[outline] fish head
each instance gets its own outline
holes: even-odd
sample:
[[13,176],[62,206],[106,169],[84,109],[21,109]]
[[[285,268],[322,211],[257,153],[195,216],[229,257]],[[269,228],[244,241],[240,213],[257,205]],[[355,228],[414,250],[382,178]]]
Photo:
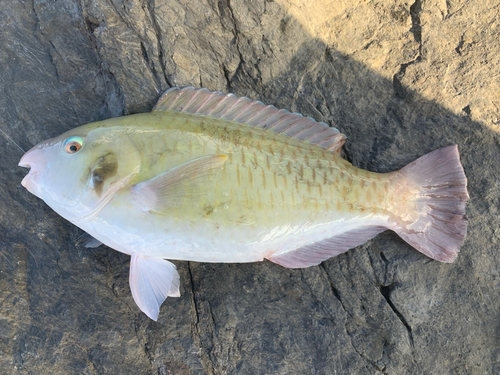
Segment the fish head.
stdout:
[[123,126],[104,126],[105,121],[82,126],[71,130],[57,137],[41,142],[25,153],[18,166],[30,168],[29,172],[20,183],[30,192],[43,200],[60,215],[73,222],[93,217],[124,187],[129,184],[133,177],[141,169],[141,154],[134,145]]

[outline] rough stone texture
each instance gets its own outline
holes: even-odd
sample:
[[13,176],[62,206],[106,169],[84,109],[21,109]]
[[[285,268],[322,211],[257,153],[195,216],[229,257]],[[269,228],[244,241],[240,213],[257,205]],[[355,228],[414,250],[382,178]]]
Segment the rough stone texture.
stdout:
[[[0,171],[0,374],[19,374],[496,374],[500,372],[500,228],[500,42],[499,2],[483,0],[379,1],[289,0],[1,0],[0,9]],[[150,320],[134,305],[128,286],[128,257],[105,247],[89,250],[73,246],[80,232],[19,185],[26,171],[16,167],[24,149],[66,130],[94,120],[150,110],[162,91],[173,85],[192,85],[232,92],[308,115],[339,127],[348,137],[344,155],[357,166],[380,172],[395,170],[437,147],[458,143],[469,182],[469,235],[455,264],[443,264],[429,260],[389,232],[321,265],[302,270],[289,270],[268,262],[256,264],[207,264],[177,262],[181,277],[181,297],[166,300],[157,323]]]

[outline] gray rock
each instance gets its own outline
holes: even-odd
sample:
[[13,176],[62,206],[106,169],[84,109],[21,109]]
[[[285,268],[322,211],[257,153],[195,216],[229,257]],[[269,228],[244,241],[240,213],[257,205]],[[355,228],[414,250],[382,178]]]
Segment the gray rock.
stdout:
[[[497,1],[416,1],[412,4],[387,0],[342,4],[317,0],[172,0],[3,0],[0,6],[0,154],[0,372],[7,374],[272,374],[491,374],[500,372],[499,268],[500,109],[500,28]],[[469,183],[469,235],[455,264],[443,264],[427,259],[389,231],[345,254],[308,269],[290,270],[268,262],[256,264],[207,264],[176,261],[181,277],[181,298],[169,298],[162,308],[158,322],[150,321],[134,304],[128,286],[128,256],[104,247],[88,249],[73,245],[82,233],[19,185],[26,171],[16,167],[23,151],[45,139],[91,121],[149,110],[167,87],[185,85],[228,91],[311,116],[340,128],[348,137],[344,156],[359,167],[381,172],[392,171],[441,146],[458,144]]]

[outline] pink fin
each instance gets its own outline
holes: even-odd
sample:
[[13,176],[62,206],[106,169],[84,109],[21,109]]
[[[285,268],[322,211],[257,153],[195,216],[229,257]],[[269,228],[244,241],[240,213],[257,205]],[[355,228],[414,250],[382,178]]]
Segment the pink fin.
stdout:
[[421,252],[436,260],[450,263],[455,260],[466,235],[468,221],[465,215],[465,205],[469,198],[467,190],[467,180],[459,156],[458,149],[456,145],[436,150],[416,160],[401,170],[401,174],[421,187],[416,200],[420,216],[416,222],[406,227],[397,227],[393,229],[407,242]]
[[129,282],[133,298],[139,308],[150,318],[156,321],[159,314],[159,308],[167,296],[174,297],[180,297],[179,289],[180,279],[174,264],[160,258],[155,258],[136,255],[132,255],[131,259],[130,268]]
[[371,239],[381,232],[388,228],[377,226],[371,226],[356,229],[297,249],[286,253],[270,256],[267,259],[284,267],[291,268],[304,268],[320,264],[321,262],[345,252]]
[[179,88],[175,87],[166,91],[161,97],[152,111],[169,111],[186,113],[204,116],[210,116],[258,128],[268,129],[281,134],[317,145],[332,152],[339,154],[342,146],[345,142],[345,135],[341,134],[338,130],[323,123],[297,113],[291,113],[283,109],[279,110],[273,106],[267,106],[258,101],[252,101],[245,97],[239,98],[232,94],[226,94],[219,92],[212,92],[204,88],[198,89],[191,87]]
[[160,213],[181,206],[187,199],[197,203],[201,195],[206,195],[206,179],[218,171],[227,160],[227,156],[223,155],[209,155],[185,162],[149,180],[138,183],[131,188],[131,195],[133,199],[140,207],[146,211],[152,211]]

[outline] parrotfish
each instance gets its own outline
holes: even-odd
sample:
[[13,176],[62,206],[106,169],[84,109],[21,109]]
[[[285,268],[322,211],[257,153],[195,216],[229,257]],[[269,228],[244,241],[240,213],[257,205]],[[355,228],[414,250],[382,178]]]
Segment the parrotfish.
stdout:
[[456,145],[445,147],[423,156],[402,169],[391,173],[375,173],[357,168],[340,156],[345,136],[336,129],[307,117],[233,95],[189,87],[170,89],[163,94],[151,112],[100,121],[75,128],[59,136],[40,143],[24,154],[18,165],[31,168],[21,184],[43,200],[56,212],[85,231],[90,236],[83,241],[89,248],[103,244],[131,256],[129,283],[135,303],[150,318],[156,320],[162,303],[169,296],[179,296],[179,276],[175,266],[166,259],[205,262],[257,262],[265,259],[288,268],[310,267],[357,246],[388,229],[394,231],[406,242],[430,258],[444,262],[454,262],[466,235],[467,222],[465,206],[468,199],[467,182]]

